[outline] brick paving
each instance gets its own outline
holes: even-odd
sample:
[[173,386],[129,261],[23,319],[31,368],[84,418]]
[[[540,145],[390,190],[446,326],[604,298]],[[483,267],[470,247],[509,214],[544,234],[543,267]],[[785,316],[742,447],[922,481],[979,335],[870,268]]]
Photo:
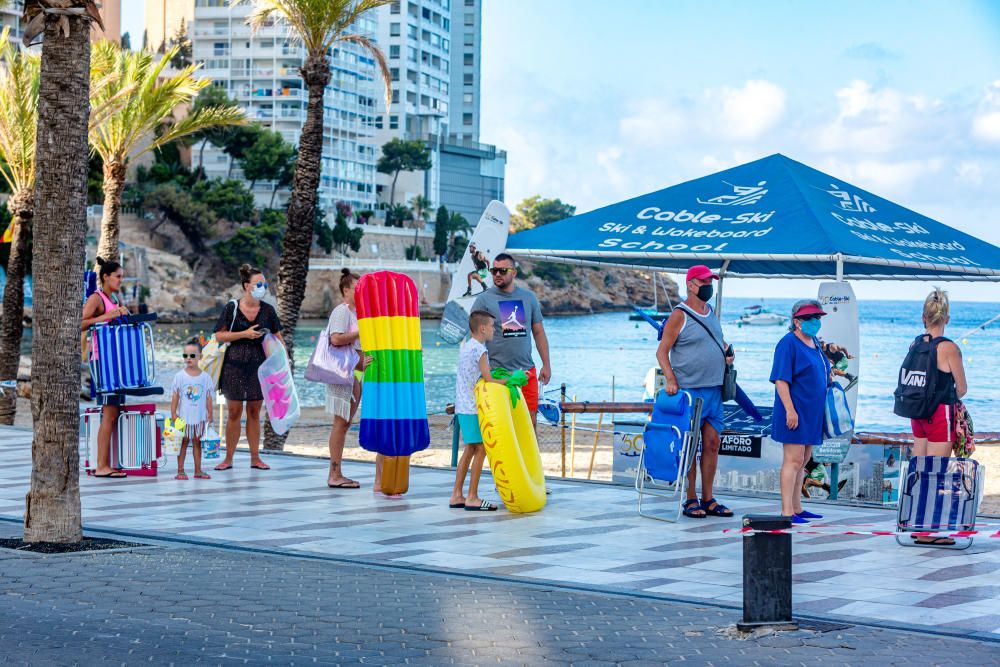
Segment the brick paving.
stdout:
[[[273,664],[288,665],[658,665],[680,663],[699,665],[1000,665],[1000,643],[860,626],[849,626],[824,632],[810,629],[739,640],[730,629],[740,614],[734,610],[637,598],[615,593],[570,591],[556,587],[307,559],[292,555],[249,553],[219,548],[156,546],[122,551],[54,556],[0,552],[0,663],[31,665],[193,665]],[[0,524],[1,535],[16,535],[16,524]]]

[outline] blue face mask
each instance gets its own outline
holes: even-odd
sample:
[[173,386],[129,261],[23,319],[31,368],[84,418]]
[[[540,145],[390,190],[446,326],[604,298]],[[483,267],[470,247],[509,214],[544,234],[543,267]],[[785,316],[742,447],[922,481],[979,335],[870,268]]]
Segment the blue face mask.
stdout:
[[819,332],[821,328],[821,321],[818,319],[814,319],[810,320],[805,320],[801,322],[801,330],[806,336],[815,337]]

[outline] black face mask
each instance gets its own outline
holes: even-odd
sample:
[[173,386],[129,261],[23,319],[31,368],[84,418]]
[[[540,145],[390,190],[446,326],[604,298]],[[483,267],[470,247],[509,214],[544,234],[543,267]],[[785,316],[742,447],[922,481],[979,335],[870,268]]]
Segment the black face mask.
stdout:
[[708,302],[712,298],[714,291],[712,284],[707,284],[699,287],[697,293],[697,297],[704,302]]

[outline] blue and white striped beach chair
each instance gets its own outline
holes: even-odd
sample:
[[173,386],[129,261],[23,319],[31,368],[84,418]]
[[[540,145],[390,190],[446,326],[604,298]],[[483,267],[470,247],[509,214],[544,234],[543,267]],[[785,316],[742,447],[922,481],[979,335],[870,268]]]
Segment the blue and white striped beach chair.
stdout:
[[[985,481],[985,467],[973,459],[948,457],[917,456],[910,458],[905,477],[901,482],[897,520],[897,542],[904,546],[927,546],[940,548],[965,549],[973,544],[973,536],[952,538],[956,544],[942,544],[918,543],[914,535],[902,535],[898,533],[929,532],[954,532],[974,530]],[[946,537],[946,535],[933,535],[932,537]]]
[[96,393],[102,394],[151,386],[155,380],[155,352],[152,329],[147,322],[138,323],[102,324],[92,327],[90,331],[90,367]]
[[[671,397],[662,389],[655,394],[652,415],[644,430],[642,448],[638,464],[635,485],[638,495],[638,512],[642,516],[672,523],[680,519],[685,494],[686,476],[696,454],[700,436],[699,424],[702,405],[701,398],[693,401],[689,393],[681,391]],[[677,507],[676,513],[665,514],[643,509],[643,495],[652,496],[656,499],[676,500]]]

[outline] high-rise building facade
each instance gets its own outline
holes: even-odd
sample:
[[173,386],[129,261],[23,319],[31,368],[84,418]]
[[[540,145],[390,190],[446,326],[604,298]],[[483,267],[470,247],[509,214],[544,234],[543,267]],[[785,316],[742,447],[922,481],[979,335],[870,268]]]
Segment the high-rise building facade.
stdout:
[[[308,95],[298,71],[306,55],[304,48],[290,36],[287,28],[279,24],[263,27],[255,32],[245,23],[251,7],[245,3],[230,7],[229,0],[194,0],[194,11],[190,34],[193,44],[193,59],[205,65],[200,73],[225,89],[246,111],[248,117],[282,134],[287,141],[297,145],[305,119]],[[329,212],[337,201],[345,201],[358,209],[372,208],[375,202],[375,170],[374,115],[376,98],[383,95],[380,78],[377,82],[374,58],[354,43],[338,43],[330,54],[332,78],[325,95],[322,170],[319,192],[321,208]],[[230,165],[230,158],[222,151],[209,146],[205,151],[204,165],[209,176],[239,175],[238,165]],[[350,30],[374,38],[376,31],[376,16],[372,14],[359,20]],[[261,203],[269,202],[273,183],[257,184],[255,195]],[[280,194],[275,205],[282,204],[288,194]]]
[[[121,40],[121,0],[102,0],[100,11],[104,25],[104,31],[94,24],[91,31],[91,38],[93,42],[102,39]],[[23,34],[21,17],[23,13],[24,0],[8,0],[0,9],[0,28],[9,27],[13,38],[20,40]]]
[[480,143],[481,0],[399,0],[379,8],[379,42],[386,53],[393,81],[392,102],[387,109],[380,100],[376,117],[376,140],[379,148],[393,138],[424,141],[431,150],[432,168],[424,173],[400,173],[393,196],[390,175],[378,175],[381,203],[408,203],[416,194],[428,197],[434,206],[442,204],[464,215],[474,224],[490,199],[502,199],[506,154],[493,146]]
[[182,28],[187,29],[194,20],[194,0],[145,0],[144,13],[144,35],[130,35],[132,43],[136,48],[140,48],[144,37],[148,47],[151,51],[157,51],[168,43]]
[[480,125],[480,82],[482,49],[481,40],[482,0],[453,0],[454,6],[451,27],[451,43],[454,54],[451,75],[450,133],[463,140],[479,141]]

